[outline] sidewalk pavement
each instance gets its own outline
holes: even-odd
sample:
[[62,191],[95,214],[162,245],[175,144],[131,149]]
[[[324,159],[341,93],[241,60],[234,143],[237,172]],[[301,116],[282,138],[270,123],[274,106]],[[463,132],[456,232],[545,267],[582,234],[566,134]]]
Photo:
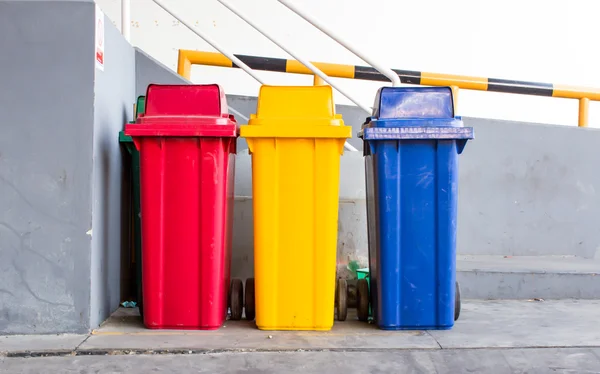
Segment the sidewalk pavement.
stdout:
[[600,373],[600,300],[499,301],[465,300],[460,319],[451,331],[382,331],[372,325],[358,322],[352,314],[347,322],[337,322],[331,332],[260,331],[249,321],[228,321],[217,331],[148,330],[144,328],[135,309],[120,309],[98,329],[86,335],[0,336],[0,372],[27,373],[83,371],[142,373],[151,372],[150,367],[176,372],[239,372],[287,372],[301,368],[305,372],[351,373],[356,372],[439,372],[458,373],[468,371],[494,373],[511,372],[547,372]]

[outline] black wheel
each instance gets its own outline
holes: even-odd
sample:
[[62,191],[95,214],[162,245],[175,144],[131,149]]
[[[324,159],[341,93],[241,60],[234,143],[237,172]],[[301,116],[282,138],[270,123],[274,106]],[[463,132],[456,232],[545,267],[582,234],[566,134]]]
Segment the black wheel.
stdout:
[[370,315],[373,317],[374,321],[377,317],[378,309],[378,298],[377,279],[371,277],[370,279],[369,288],[370,296],[369,300],[370,304]]
[[458,282],[455,282],[455,303],[454,318],[455,322],[459,318],[461,310],[461,302],[460,291],[460,287]]
[[340,278],[337,282],[336,296],[337,302],[337,310],[338,316],[337,321],[345,321],[347,317],[347,280]]
[[254,278],[250,278],[246,280],[245,291],[245,315],[246,319],[251,321],[255,319],[255,283]]
[[359,279],[357,283],[357,313],[359,321],[367,321],[369,316],[369,288],[368,283],[366,279]]
[[231,320],[241,320],[242,316],[243,308],[243,282],[239,279],[232,279],[231,284],[230,293],[229,297],[231,298],[229,302],[231,311]]
[[136,248],[135,256],[136,260],[136,288],[137,304],[142,322],[143,322],[144,313],[143,312],[143,292],[142,275],[141,252]]
[[139,284],[137,286],[137,304],[139,309],[139,313],[143,323],[143,320],[144,315],[143,312],[143,301],[142,290],[142,286],[143,285]]

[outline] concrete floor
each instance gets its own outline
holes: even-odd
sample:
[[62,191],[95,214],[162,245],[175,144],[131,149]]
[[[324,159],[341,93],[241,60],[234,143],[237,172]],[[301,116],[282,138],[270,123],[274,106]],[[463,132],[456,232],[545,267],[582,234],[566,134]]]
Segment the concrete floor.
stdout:
[[121,373],[136,374],[159,373],[328,373],[335,374],[370,373],[421,373],[456,374],[469,372],[490,374],[503,373],[578,373],[600,373],[600,349],[584,348],[573,349],[565,348],[546,349],[506,350],[499,349],[483,350],[413,350],[378,352],[292,352],[220,353],[197,355],[176,355],[92,356],[55,357],[28,359],[22,358],[12,358],[0,359],[0,370],[10,374],[25,373],[37,374],[46,373]]
[[352,320],[337,323],[331,332],[264,332],[256,329],[250,321],[229,321],[218,331],[161,331],[144,329],[135,309],[121,309],[97,330],[88,335],[33,336],[0,336],[0,372],[21,373],[65,372],[113,372],[144,373],[156,371],[175,372],[287,372],[300,369],[304,372],[352,373],[357,372],[457,373],[466,372],[504,373],[527,372],[600,373],[600,300],[522,301],[492,301],[468,300],[463,303],[461,318],[451,331],[405,332],[381,331],[371,325]]

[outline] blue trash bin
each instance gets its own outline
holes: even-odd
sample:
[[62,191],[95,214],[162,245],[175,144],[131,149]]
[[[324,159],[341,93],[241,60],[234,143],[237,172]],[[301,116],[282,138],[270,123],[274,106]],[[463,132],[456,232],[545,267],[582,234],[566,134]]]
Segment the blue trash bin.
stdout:
[[383,87],[378,91],[373,116],[367,119],[358,135],[364,140],[364,150],[366,174],[367,211],[370,277],[370,295],[375,321],[379,328],[389,330],[451,329],[454,324],[457,283],[455,285],[458,172],[458,158],[468,139],[473,139],[473,128],[463,127],[461,118],[454,116],[452,90],[448,87]]

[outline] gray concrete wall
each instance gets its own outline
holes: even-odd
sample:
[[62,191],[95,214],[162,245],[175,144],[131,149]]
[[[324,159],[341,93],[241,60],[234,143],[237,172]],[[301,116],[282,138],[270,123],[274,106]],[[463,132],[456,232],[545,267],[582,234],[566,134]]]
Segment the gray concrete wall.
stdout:
[[94,328],[107,318],[119,305],[121,293],[121,253],[127,253],[127,241],[122,240],[126,231],[126,225],[122,225],[122,194],[123,177],[121,149],[118,140],[118,133],[122,130],[125,123],[133,118],[133,105],[135,98],[135,51],[106,17],[105,25],[105,61],[104,72],[96,68],[95,73],[93,161],[93,217],[91,269],[91,305],[90,326]]
[[100,324],[120,304],[121,266],[126,224],[122,220],[123,193],[122,188],[123,172],[118,133],[132,116],[135,93],[135,52],[107,18],[105,24],[105,71],[96,70],[94,63],[94,3],[90,1],[57,2],[53,1],[0,1],[0,124],[3,135],[0,139],[0,264],[3,276],[0,285],[0,334],[25,333],[86,332]]
[[91,237],[85,233],[92,227],[92,155],[94,82],[93,51],[94,40],[93,27],[94,22],[93,3],[13,2],[0,1],[0,262],[0,334],[67,332],[81,332],[89,330],[90,296],[90,261]]
[[600,130],[593,129],[467,118],[464,124],[475,127],[476,139],[468,144],[460,163],[459,209],[458,234],[459,252],[465,254],[539,255],[554,255],[567,254],[590,258],[600,258],[600,174],[598,166],[600,162]]

